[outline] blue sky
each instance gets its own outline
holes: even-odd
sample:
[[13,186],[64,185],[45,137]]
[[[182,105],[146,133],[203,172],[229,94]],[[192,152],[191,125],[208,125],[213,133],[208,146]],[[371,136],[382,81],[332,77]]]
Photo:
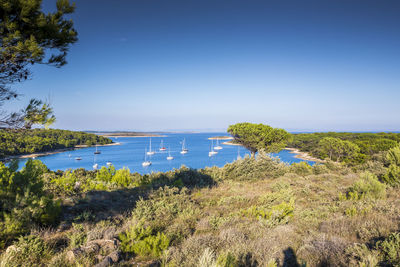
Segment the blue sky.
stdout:
[[[389,131],[400,130],[400,1],[337,0],[315,1],[294,1],[176,0],[77,0],[77,10],[71,17],[79,34],[79,41],[70,48],[67,65],[59,69],[46,66],[35,66],[33,79],[18,86],[23,96],[18,102],[12,102],[13,109],[22,106],[32,97],[43,98],[50,97],[58,120],[53,127],[77,130],[225,130],[229,124],[245,121],[263,123],[293,131]],[[44,0],[45,10],[54,10],[55,0]]]

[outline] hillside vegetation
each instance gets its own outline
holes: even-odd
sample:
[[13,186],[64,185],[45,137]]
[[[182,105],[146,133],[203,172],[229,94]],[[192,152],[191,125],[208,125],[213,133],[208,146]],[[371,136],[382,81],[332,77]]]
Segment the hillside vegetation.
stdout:
[[397,146],[400,141],[400,133],[360,133],[338,132],[325,132],[321,133],[317,133],[293,134],[293,141],[288,145],[291,147],[297,148],[301,151],[310,153],[314,157],[321,159],[329,159],[331,160],[345,162],[352,165],[355,165],[366,162],[381,152],[387,151],[392,148]]
[[128,266],[335,266],[400,266],[400,216],[400,193],[398,187],[400,183],[400,148],[396,147],[355,167],[331,161],[311,166],[305,163],[287,165],[262,153],[255,158],[245,158],[219,168],[215,167],[196,170],[185,168],[164,173],[141,175],[125,169],[115,170],[112,166],[98,171],[77,170],[61,172],[50,172],[40,161],[29,161],[21,171],[16,171],[16,166],[0,167],[1,197],[1,222],[0,227],[3,252],[1,256],[1,266],[19,266],[27,263],[38,266],[105,266],[109,265]]
[[17,155],[52,151],[57,149],[72,148],[78,145],[93,145],[100,144],[102,145],[112,143],[112,140],[104,137],[89,133],[54,129],[38,129],[28,130],[20,129],[16,130],[8,129],[2,129],[0,132],[0,159],[9,156],[13,156]]

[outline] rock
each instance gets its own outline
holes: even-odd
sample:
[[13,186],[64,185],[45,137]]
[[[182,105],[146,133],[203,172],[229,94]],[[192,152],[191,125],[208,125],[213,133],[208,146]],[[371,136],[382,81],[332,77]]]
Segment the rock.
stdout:
[[67,261],[71,262],[69,263],[74,263],[76,261],[79,256],[83,254],[83,251],[81,249],[77,248],[72,250],[66,253],[66,257]]
[[97,253],[100,249],[102,247],[96,243],[91,243],[89,242],[86,246],[82,247],[81,246],[81,250],[82,250],[86,253],[93,253],[93,254]]
[[114,251],[114,252],[108,255],[108,257],[110,257],[114,263],[118,262],[120,259],[120,253],[118,251]]

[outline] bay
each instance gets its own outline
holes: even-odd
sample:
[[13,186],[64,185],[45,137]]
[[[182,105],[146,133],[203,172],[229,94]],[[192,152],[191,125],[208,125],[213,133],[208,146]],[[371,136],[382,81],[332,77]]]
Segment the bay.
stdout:
[[[221,167],[236,160],[238,156],[243,157],[250,154],[246,149],[240,146],[227,145],[221,144],[227,140],[220,140],[220,145],[224,148],[215,155],[209,158],[208,152],[210,152],[211,142],[208,138],[216,136],[226,136],[226,133],[170,133],[166,134],[162,134],[162,137],[151,137],[152,149],[156,153],[151,156],[147,156],[147,160],[151,161],[152,165],[145,167],[141,166],[145,156],[145,150],[149,150],[150,137],[114,137],[110,138],[115,142],[120,143],[120,145],[104,146],[99,146],[98,149],[102,154],[94,155],[95,148],[93,147],[78,149],[50,155],[38,157],[48,168],[55,171],[60,170],[83,168],[91,171],[96,162],[100,168],[103,166],[107,166],[107,162],[111,162],[116,169],[125,168],[129,168],[131,172],[137,172],[141,174],[147,174],[153,172],[164,172],[179,168],[183,165],[192,168],[197,169],[214,166]],[[289,164],[304,161],[295,157],[296,154],[291,153],[287,150],[283,150],[278,153],[272,153],[272,156],[278,157],[284,162]],[[182,142],[185,139],[187,149],[189,150],[187,154],[181,154]],[[174,159],[170,161],[166,159],[169,149]],[[162,139],[166,151],[159,151],[161,141]],[[27,159],[20,159],[20,167],[22,167]],[[312,165],[314,161],[306,161]],[[82,160],[75,160],[79,157]]]

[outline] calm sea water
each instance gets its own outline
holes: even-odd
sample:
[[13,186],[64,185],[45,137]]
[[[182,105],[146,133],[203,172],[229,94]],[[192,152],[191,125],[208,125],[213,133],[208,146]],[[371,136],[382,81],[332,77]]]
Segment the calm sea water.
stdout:
[[[149,144],[150,138],[146,137],[128,137],[110,138],[115,142],[121,143],[121,145],[97,147],[101,154],[94,155],[95,147],[80,149],[36,158],[45,164],[52,170],[63,170],[80,168],[84,168],[89,170],[93,169],[94,162],[98,164],[100,168],[110,162],[118,169],[125,167],[129,168],[131,172],[137,172],[143,174],[160,171],[163,172],[179,168],[183,165],[197,169],[207,167],[216,166],[221,167],[228,163],[235,161],[239,154],[242,158],[250,153],[242,146],[222,145],[224,141],[220,141],[223,148],[218,154],[211,157],[207,156],[210,150],[211,144],[209,137],[225,135],[227,133],[195,133],[191,134],[166,134],[162,137],[152,137],[152,150],[157,152],[153,155],[146,158],[152,162],[152,166],[143,167],[142,162],[144,161],[145,149],[149,150]],[[290,163],[303,161],[294,157],[295,155],[286,150],[282,151],[272,156],[278,156],[282,161]],[[182,146],[182,140],[185,138],[189,153],[182,155],[180,153]],[[168,148],[170,148],[171,155],[175,158],[171,161],[165,160],[168,155]],[[167,151],[163,152],[159,151],[161,139]],[[20,167],[23,166],[26,160],[20,160]],[[82,158],[82,160],[74,160],[78,157]],[[306,161],[313,165],[312,161]],[[214,139],[214,146],[216,145]]]

